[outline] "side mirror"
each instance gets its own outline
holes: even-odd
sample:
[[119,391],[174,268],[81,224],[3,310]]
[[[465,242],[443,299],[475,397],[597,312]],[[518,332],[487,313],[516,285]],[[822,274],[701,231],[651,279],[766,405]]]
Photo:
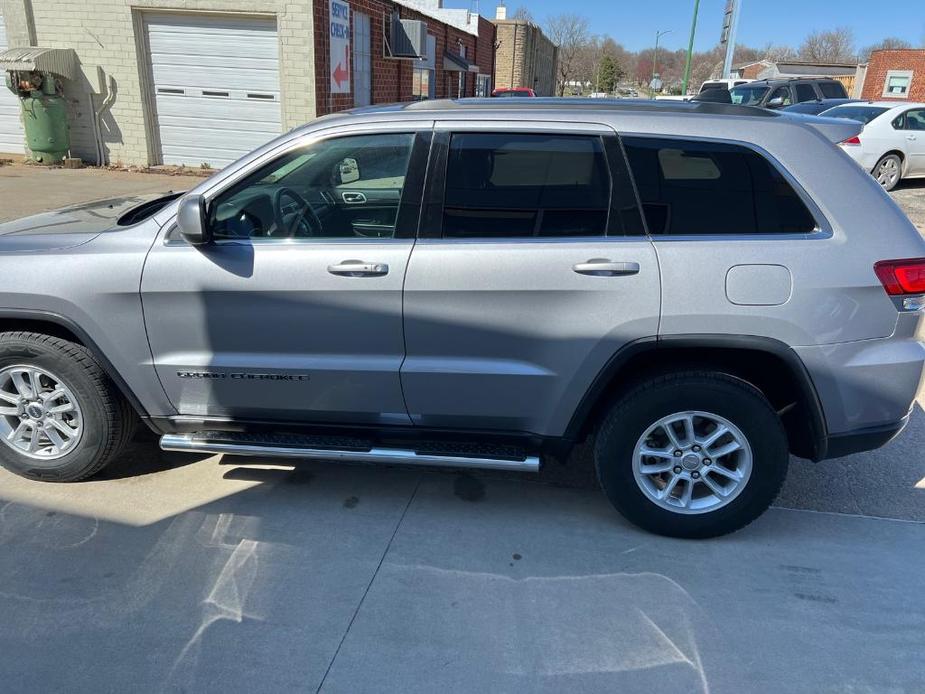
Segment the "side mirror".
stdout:
[[337,168],[339,175],[340,185],[353,183],[360,179],[360,174],[358,164],[355,158],[345,158],[338,163]]
[[767,102],[767,108],[781,108],[784,104],[784,97],[775,97]]
[[207,223],[205,198],[200,194],[187,194],[180,199],[177,216],[177,224],[181,235],[192,245],[205,245],[212,241],[211,231]]

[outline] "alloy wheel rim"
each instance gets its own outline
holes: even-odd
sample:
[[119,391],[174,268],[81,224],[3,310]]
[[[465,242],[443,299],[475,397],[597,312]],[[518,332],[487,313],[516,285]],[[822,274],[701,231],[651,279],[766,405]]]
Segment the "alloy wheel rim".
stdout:
[[878,181],[885,186],[894,184],[899,174],[899,168],[896,160],[891,158],[882,163],[878,172]]
[[79,442],[83,433],[83,417],[78,401],[72,390],[57,376],[46,370],[31,365],[14,365],[0,369],[0,441],[20,454],[39,461],[55,460],[71,452]]
[[646,496],[659,507],[679,514],[692,515],[716,511],[732,502],[747,486],[752,471],[753,457],[751,446],[742,431],[726,418],[703,411],[683,411],[663,417],[651,425],[638,440],[633,455],[633,470],[636,483]]

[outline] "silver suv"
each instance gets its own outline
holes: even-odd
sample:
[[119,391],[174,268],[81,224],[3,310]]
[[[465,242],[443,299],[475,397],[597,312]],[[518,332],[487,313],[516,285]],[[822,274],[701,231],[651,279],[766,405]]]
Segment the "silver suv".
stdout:
[[925,351],[918,337],[925,286],[925,242],[885,192],[835,145],[858,133],[859,122],[795,117],[765,110],[705,103],[540,99],[441,101],[369,108],[319,119],[262,147],[179,198],[105,201],[1,226],[0,460],[7,469],[34,479],[71,482],[94,474],[118,455],[139,418],[159,434],[164,450],[535,471],[543,460],[566,460],[575,443],[591,437],[599,480],[611,503],[634,523],[661,534],[710,537],[743,527],[769,507],[785,478],[789,454],[819,460],[882,446],[904,427],[920,381]]

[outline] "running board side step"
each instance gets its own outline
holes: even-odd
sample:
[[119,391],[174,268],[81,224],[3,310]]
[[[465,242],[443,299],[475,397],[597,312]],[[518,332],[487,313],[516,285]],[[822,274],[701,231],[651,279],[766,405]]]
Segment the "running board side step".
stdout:
[[539,472],[540,458],[534,455],[490,457],[483,454],[475,455],[445,454],[434,452],[420,452],[410,449],[369,446],[370,447],[329,448],[288,445],[272,442],[262,442],[253,438],[246,441],[235,441],[233,436],[220,438],[213,435],[183,434],[166,434],[160,438],[160,448],[165,451],[316,460],[336,462],[388,463],[393,464],[438,467],[488,469],[528,472]]

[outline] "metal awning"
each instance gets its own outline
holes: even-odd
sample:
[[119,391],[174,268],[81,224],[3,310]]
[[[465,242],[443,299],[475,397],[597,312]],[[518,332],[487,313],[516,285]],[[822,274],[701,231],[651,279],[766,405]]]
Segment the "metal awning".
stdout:
[[461,56],[450,52],[444,52],[443,69],[446,71],[479,73],[479,67]]
[[73,49],[67,48],[63,49],[53,48],[27,47],[23,48],[11,48],[0,52],[0,71],[35,71],[44,72],[71,80],[75,79],[79,72],[77,55]]

